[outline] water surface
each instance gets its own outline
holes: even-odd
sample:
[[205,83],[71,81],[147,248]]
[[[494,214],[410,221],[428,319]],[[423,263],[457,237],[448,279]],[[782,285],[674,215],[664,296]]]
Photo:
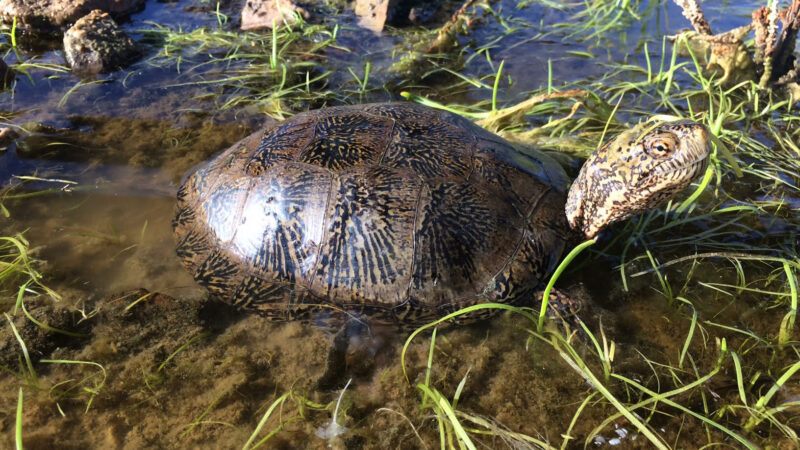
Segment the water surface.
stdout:
[[[485,83],[477,87],[441,70],[412,81],[391,73],[389,66],[403,51],[408,32],[395,30],[376,36],[358,28],[350,12],[326,17],[322,24],[330,31],[338,23],[336,44],[323,51],[311,76],[331,72],[305,94],[274,101],[246,101],[257,93],[212,82],[249,64],[247,60],[220,60],[226,51],[213,48],[178,60],[163,56],[164,39],[151,31],[160,26],[176,30],[235,30],[236,7],[223,1],[221,11],[232,17],[222,24],[211,2],[150,2],[122,26],[146,46],[146,56],[131,67],[87,81],[65,72],[31,68],[28,76],[19,76],[13,89],[0,93],[0,109],[5,121],[28,130],[0,155],[0,186],[21,185],[20,175],[39,177],[11,191],[29,195],[3,202],[11,214],[1,225],[6,236],[24,232],[49,286],[64,297],[53,313],[50,299],[30,296],[28,308],[53,326],[76,329],[87,336],[56,339],[27,322],[21,327],[36,360],[44,358],[92,361],[103,366],[106,378],[94,396],[85,389],[97,387],[101,377],[96,367],[38,363],[39,384],[26,386],[25,435],[28,448],[43,448],[54,442],[62,448],[241,448],[272,401],[291,389],[297,396],[284,403],[284,421],[273,418],[267,429],[281,429],[268,444],[268,448],[435,448],[440,440],[435,420],[422,405],[414,383],[425,381],[430,333],[415,340],[406,355],[411,383],[404,378],[399,356],[407,331],[373,329],[340,361],[330,361],[331,331],[299,323],[273,323],[225,308],[207,297],[183,269],[175,254],[170,224],[176,188],[183,174],[260,126],[280,109],[286,115],[327,105],[399,99],[406,90],[445,103],[472,105],[491,100],[493,76],[504,61],[498,104],[512,104],[547,86],[601,80],[615,63],[643,64],[645,42],[654,61],[661,58],[662,37],[688,27],[673,2],[645,2],[636,6],[642,20],[629,19],[597,36],[555,24],[568,23],[580,7],[555,9],[539,2],[496,1],[461,42],[468,44],[460,74]],[[459,410],[490,421],[496,427],[559,445],[566,427],[585,398],[591,406],[572,429],[577,449],[590,434],[592,445],[649,448],[646,439],[625,419],[615,419],[597,432],[591,430],[616,411],[549,346],[530,338],[528,323],[518,316],[504,316],[480,324],[450,329],[438,335],[429,382],[450,399],[460,390]],[[690,288],[702,328],[688,347],[683,346],[693,322],[692,314],[667,300],[654,273],[630,279],[626,290],[616,266],[627,252],[643,255],[643,249],[613,246],[584,260],[559,283],[586,302],[585,320],[616,343],[615,371],[663,392],[691,381],[713,369],[722,336],[739,348],[759,348],[759,336],[775,333],[785,310],[765,310],[763,296],[738,290],[735,297],[714,289]],[[691,448],[694,443],[730,440],[671,409],[672,415],[656,413],[651,425],[678,448]],[[17,396],[17,348],[9,345],[2,361],[10,369],[0,395],[2,442],[10,448]],[[6,61],[64,64],[58,43],[21,35],[15,51],[5,39]],[[759,2],[708,2],[704,6],[715,31],[744,25]],[[677,287],[688,277],[710,283],[736,282],[734,267],[674,265],[666,274]],[[737,396],[735,377],[691,393],[680,400],[699,412]],[[331,410],[317,411],[318,406],[334,403],[349,379],[340,420],[347,431],[337,437],[320,438],[319,428],[330,429]],[[636,122],[640,113],[666,112],[656,99],[633,98],[622,119]],[[363,76],[367,59],[371,63],[369,91],[360,93],[354,75]],[[694,253],[690,243],[654,255],[662,259]],[[522,448],[490,435],[483,441],[487,448]],[[677,367],[687,348],[691,359],[665,379],[663,367]],[[617,390],[624,402],[635,403],[640,392]],[[656,235],[661,239],[680,239],[681,228]],[[755,367],[769,355],[753,351],[749,364]],[[576,345],[585,359],[592,359],[592,346]],[[17,291],[6,288],[6,303],[12,304]],[[233,107],[225,107],[226,100],[245,97]],[[769,382],[757,375],[751,389]],[[750,268],[756,279],[770,275]],[[530,119],[543,124],[550,116]]]

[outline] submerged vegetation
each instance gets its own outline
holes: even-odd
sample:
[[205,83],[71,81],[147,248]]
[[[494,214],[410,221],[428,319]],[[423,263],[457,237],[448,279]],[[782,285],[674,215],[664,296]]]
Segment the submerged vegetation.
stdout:
[[[25,221],[14,221],[36,202],[66,196],[72,209],[92,199],[58,189],[5,191],[0,199],[4,236],[0,238],[0,293],[5,313],[0,356],[4,376],[2,442],[20,448],[30,433],[42,440],[79,423],[98,436],[87,441],[99,446],[119,442],[131,428],[141,435],[131,445],[284,448],[312,440],[318,448],[578,448],[621,445],[627,448],[792,448],[800,446],[800,345],[797,314],[800,301],[800,124],[792,91],[751,78],[733,83],[712,71],[688,45],[686,54],[668,38],[681,9],[667,1],[584,1],[571,5],[545,0],[472,2],[449,22],[459,33],[445,31],[452,44],[423,51],[407,30],[396,29],[379,39],[346,22],[298,23],[265,32],[237,32],[217,6],[203,26],[179,27],[166,23],[134,23],[150,50],[149,58],[127,73],[105,79],[121,96],[138,71],[156,71],[162,89],[191,89],[185,105],[194,113],[260,115],[281,119],[312,107],[402,98],[458,113],[515,142],[561,152],[567,163],[632,125],[647,127],[655,120],[691,119],[705,124],[716,138],[709,170],[682,199],[619,225],[569,262],[558,283],[588,297],[588,311],[575,320],[542,322],[536,300],[523,307],[493,304],[472,307],[415,330],[406,338],[361,358],[380,360],[334,390],[320,389],[312,378],[325,364],[326,335],[297,324],[267,324],[218,311],[207,302],[140,292],[94,298],[63,273],[49,280],[45,241],[28,242]],[[22,37],[11,27],[2,48],[17,61],[12,67],[25,76],[4,97],[3,121],[34,115],[30,110],[58,106],[87,82],[71,78],[54,58],[41,62],[18,49]],[[483,308],[502,310],[502,316],[481,326],[438,328],[453,317]],[[184,414],[165,424],[129,425],[115,417],[120,409],[142,421],[150,412]],[[54,87],[55,97],[19,107],[14,96],[33,95],[25,83]],[[416,39],[437,39],[442,33],[415,31]],[[147,221],[137,241],[119,252],[144,245]],[[34,431],[27,417],[50,424]],[[278,343],[263,343],[268,332]],[[91,428],[99,420],[108,431]],[[324,440],[313,436],[325,426]],[[744,39],[754,53],[755,39]]]

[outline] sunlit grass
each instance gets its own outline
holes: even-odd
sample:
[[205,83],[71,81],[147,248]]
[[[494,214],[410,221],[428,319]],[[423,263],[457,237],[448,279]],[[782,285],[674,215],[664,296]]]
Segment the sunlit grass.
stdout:
[[18,344],[24,359],[24,366],[27,372],[21,374],[21,378],[28,379],[33,385],[37,384],[38,376],[33,364],[28,348],[25,342],[22,338],[11,317],[6,313],[4,313],[5,317]]
[[[705,124],[717,139],[709,171],[684,197],[615,229],[613,240],[605,240],[592,251],[597,256],[621,255],[619,270],[623,286],[645,276],[672,306],[685,314],[688,330],[677,355],[669,361],[649,361],[657,380],[665,375],[674,384],[673,390],[635,380],[614,371],[614,337],[581,324],[588,341],[584,344],[554,332],[530,328],[529,333],[540,342],[548,342],[578,374],[593,386],[593,392],[578,405],[572,421],[563,432],[562,449],[575,439],[574,427],[603,399],[618,410],[583,437],[586,446],[617,420],[625,417],[656,448],[681,448],[681,444],[670,442],[648,420],[682,414],[706,428],[707,445],[719,444],[724,434],[743,448],[757,448],[764,435],[753,432],[761,424],[761,434],[770,429],[797,444],[798,438],[788,420],[800,407],[794,400],[767,407],[780,387],[796,377],[799,368],[791,359],[799,353],[796,327],[798,255],[796,241],[800,218],[796,206],[798,195],[796,128],[791,101],[750,81],[723,88],[692,58],[680,59],[665,40],[661,44],[660,61],[647,43],[642,48],[642,63],[610,64],[608,74],[596,81],[554,86],[550,83],[529,97],[545,99],[529,106],[511,122],[504,123],[506,136],[557,149],[575,145],[576,137],[599,143],[606,132],[611,136],[625,129],[628,121],[657,112],[678,119],[690,119]],[[740,302],[758,299],[774,316],[773,326],[755,331],[741,328],[742,324],[721,324],[697,309],[695,298],[711,299],[721,296]],[[496,104],[497,87],[474,80],[472,88],[485,91],[492,102],[479,108],[438,102],[409,93],[406,98],[468,117],[496,132],[497,128],[485,119],[499,110],[512,110],[515,105],[504,108]],[[737,387],[735,398],[717,399],[715,407],[702,388],[713,380],[729,379],[730,375]],[[612,20],[599,9],[582,13],[606,19],[608,33],[630,11],[618,7]],[[773,373],[775,381],[767,391],[754,396],[754,380],[764,373]],[[589,97],[557,100],[543,96],[573,89],[589,93]],[[695,353],[698,346],[706,352],[718,351],[717,363],[702,373],[699,366],[709,358]],[[596,376],[576,347],[589,349],[603,376]],[[435,324],[416,330],[405,344],[401,362],[411,341]],[[456,424],[451,421],[443,434],[456,441]],[[636,394],[627,402],[617,397],[620,391]],[[588,27],[577,31],[587,38],[596,37]],[[772,357],[756,359],[754,346]],[[472,311],[468,309],[448,316],[447,320]],[[545,124],[536,119],[543,113],[550,118]],[[523,309],[516,312],[530,319],[530,313]],[[617,115],[612,105],[623,105]],[[429,362],[426,373],[436,369]]]
[[[148,62],[157,66],[173,66],[180,73],[180,81],[172,86],[191,85],[219,88],[205,97],[218,103],[218,108],[225,109],[254,105],[265,113],[277,118],[284,118],[301,103],[319,104],[333,94],[325,89],[328,72],[322,65],[325,50],[336,46],[337,29],[301,22],[291,26],[276,27],[271,33],[258,33],[231,31],[221,28],[214,29],[198,28],[188,31],[174,29],[152,22],[152,28],[141,31],[162,49]],[[362,80],[358,80],[362,91],[367,88],[368,70]]]
[[[264,447],[268,442],[287,426],[295,422],[303,420],[306,409],[317,410],[334,410],[336,404],[335,402],[325,405],[314,402],[293,391],[289,391],[277,397],[269,404],[247,441],[242,445],[242,450],[253,450]],[[265,433],[264,430],[268,423],[275,422],[276,411],[278,414],[277,423],[272,429]]]
[[18,390],[18,400],[16,412],[15,431],[15,450],[23,450],[23,417],[24,419],[23,410],[23,400],[24,396],[22,386]]
[[19,308],[25,295],[45,294],[55,300],[59,300],[61,296],[45,285],[43,275],[37,267],[37,263],[31,254],[29,243],[21,233],[13,236],[0,236],[0,295],[9,300],[13,299],[12,304]]
[[[655,292],[677,313],[669,318],[680,331],[674,353],[645,357],[646,350],[617,345],[618,338],[600,324],[578,321],[577,329],[552,327],[538,309],[496,304],[475,305],[413,331],[403,347],[398,362],[418,398],[418,411],[399,412],[416,436],[437,438],[422,445],[447,449],[489,447],[495,438],[520,448],[556,448],[587,447],[623,419],[653,448],[732,445],[753,449],[782,437],[799,446],[795,422],[800,402],[778,394],[796,384],[800,372],[797,320],[799,263],[797,243],[800,159],[798,120],[792,101],[775,91],[761,89],[752,81],[724,87],[693,58],[680,57],[667,40],[643,42],[625,63],[608,64],[602,77],[565,84],[553,78],[553,60],[548,61],[548,81],[517,104],[508,104],[501,91],[509,85],[505,61],[493,58],[497,46],[520,29],[518,22],[491,11],[503,31],[452,55],[431,55],[419,80],[445,74],[448,86],[403,85],[407,99],[460,114],[519,143],[583,155],[608,138],[655,115],[699,121],[719,139],[708,172],[681,198],[618,226],[577,258],[567,257],[561,270],[577,273],[593,260],[613,261],[625,292]],[[254,106],[277,119],[326,102],[366,101],[371,93],[387,89],[382,68],[360,59],[347,69],[346,87],[331,86],[325,52],[337,47],[337,29],[305,24],[263,33],[242,33],[225,29],[227,19],[217,10],[218,28],[184,31],[155,24],[145,33],[160,50],[149,64],[174,68],[179,75],[174,85],[208,86],[206,97],[223,110]],[[437,342],[447,338],[443,326],[484,308],[523,317],[518,346],[552,352],[567,365],[563,374],[587,385],[585,396],[571,398],[569,422],[554,424],[539,437],[508,429],[496,420],[473,411],[464,399],[482,393],[468,389],[469,371],[452,385],[437,380]],[[63,359],[33,361],[10,315],[7,320],[20,350],[19,382],[50,391],[51,399],[85,398],[87,412],[106,387],[106,367],[98,362]],[[561,11],[574,10],[573,21],[536,38],[563,36],[581,42],[609,39],[646,17],[651,1],[585,1],[577,6],[538,0]],[[0,237],[0,288],[19,312],[40,328],[59,333],[27,312],[23,298],[41,294],[57,297],[47,286],[24,236]],[[260,408],[244,449],[265,448],[292,424],[310,420],[305,410],[331,411],[336,424],[337,407],[313,402],[294,390],[272,398]],[[176,344],[169,355],[142,372],[148,395],[156,395],[178,358],[205,335],[200,334]],[[40,378],[41,364],[59,364],[81,374],[50,385],[29,383]],[[181,436],[188,439],[203,424],[222,424],[227,431],[238,424],[207,419],[221,399],[217,399],[193,417]],[[705,442],[689,442],[664,431],[663,423],[702,427]],[[418,365],[416,378],[408,360],[409,345],[431,332],[426,359]],[[619,360],[639,356],[651,371],[633,374],[619,369]],[[754,311],[762,320],[754,322],[724,314],[730,304],[737,311]],[[21,446],[22,392],[20,388],[16,432]],[[130,312],[149,299],[149,293],[132,300],[124,309]],[[573,56],[594,57],[597,49],[571,50]],[[62,104],[86,83],[79,83],[62,98]],[[653,323],[665,319],[654,314]]]

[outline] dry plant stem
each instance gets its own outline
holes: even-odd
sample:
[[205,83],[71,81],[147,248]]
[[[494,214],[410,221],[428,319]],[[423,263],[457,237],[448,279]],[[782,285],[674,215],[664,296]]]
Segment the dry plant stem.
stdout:
[[535,95],[528,99],[510,107],[500,109],[483,119],[476,121],[479,125],[488,129],[497,130],[503,128],[510,123],[519,122],[522,116],[534,106],[545,101],[554,99],[573,98],[584,98],[588,96],[588,92],[581,89],[571,89],[566,91]]
[[768,32],[769,20],[769,10],[763,6],[753,11],[752,16],[752,23],[754,28],[755,38],[755,56],[754,61],[758,64],[763,64],[766,53]]
[[445,51],[455,43],[457,33],[464,24],[468,29],[471,24],[471,17],[467,14],[467,10],[480,0],[467,0],[462,5],[440,29],[435,39],[426,50],[425,53],[430,54],[439,53]]
[[773,61],[777,44],[777,23],[778,13],[777,0],[773,0],[770,4],[768,13],[765,46],[764,52],[763,71],[759,84],[760,88],[766,88],[771,80],[773,71]]
[[458,37],[459,33],[467,33],[474,22],[474,18],[468,13],[469,9],[479,4],[486,4],[487,0],[466,0],[444,25],[440,27],[435,37],[430,40],[419,41],[414,44],[408,58],[404,58],[392,65],[390,70],[401,73],[406,77],[415,77],[419,72],[421,67],[425,66],[425,55],[441,54],[451,52],[459,46]]
[[675,3],[682,8],[683,14],[691,23],[697,33],[707,35],[713,34],[710,26],[696,0],[674,0]]

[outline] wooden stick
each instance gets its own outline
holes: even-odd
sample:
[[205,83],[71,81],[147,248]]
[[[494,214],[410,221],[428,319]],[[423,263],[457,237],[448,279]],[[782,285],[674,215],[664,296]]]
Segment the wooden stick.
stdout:
[[493,129],[498,129],[510,122],[518,121],[534,106],[549,100],[569,98],[584,98],[588,97],[589,93],[582,89],[570,89],[565,91],[534,95],[528,99],[517,104],[509,107],[497,110],[484,119],[477,121],[479,125]]
[[764,53],[763,72],[759,83],[759,87],[766,88],[772,78],[773,68],[773,63],[775,52],[777,45],[777,27],[778,13],[777,0],[770,1],[767,20],[767,24]]
[[777,79],[794,68],[795,57],[794,53],[799,28],[800,30],[800,0],[793,0],[792,4],[785,10],[781,12],[780,17],[783,24],[783,29],[779,41],[773,64],[773,79]]
[[440,29],[435,39],[426,50],[425,53],[432,54],[445,51],[455,43],[457,38],[457,34],[462,25],[469,27],[472,21],[466,11],[478,1],[476,0],[466,0],[462,5]]
[[763,6],[752,12],[752,24],[754,28],[755,40],[755,51],[754,60],[756,64],[763,64],[766,54],[769,19],[769,10]]
[[675,3],[682,8],[683,14],[686,19],[689,20],[697,33],[705,35],[711,35],[713,34],[710,26],[696,0],[674,0]]

